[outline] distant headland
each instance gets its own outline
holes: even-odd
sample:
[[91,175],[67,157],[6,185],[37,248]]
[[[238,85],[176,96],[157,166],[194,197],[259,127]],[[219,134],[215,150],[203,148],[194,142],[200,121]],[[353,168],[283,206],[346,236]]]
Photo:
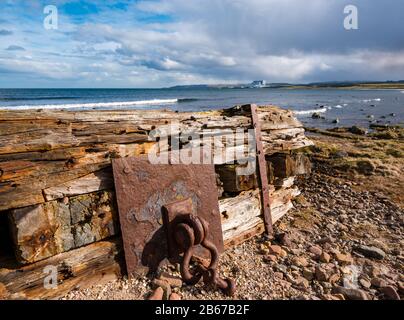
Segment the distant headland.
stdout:
[[270,83],[264,80],[257,80],[247,84],[227,84],[207,85],[203,84],[197,85],[181,85],[170,87],[170,89],[202,89],[206,88],[237,89],[250,89],[254,88],[267,89],[322,89],[362,89],[404,89],[404,80],[394,81],[341,81],[323,82],[319,82],[304,84],[278,83]]

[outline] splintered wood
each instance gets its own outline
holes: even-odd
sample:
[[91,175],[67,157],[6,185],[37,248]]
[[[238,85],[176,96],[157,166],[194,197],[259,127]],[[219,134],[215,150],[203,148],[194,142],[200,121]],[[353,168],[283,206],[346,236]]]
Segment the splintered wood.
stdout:
[[[114,277],[120,274],[121,249],[119,243],[120,233],[111,164],[111,159],[149,154],[164,137],[170,136],[170,126],[174,121],[181,135],[194,137],[211,136],[225,148],[244,149],[248,139],[237,140],[232,146],[226,145],[236,130],[249,130],[252,126],[251,113],[240,107],[223,110],[191,113],[187,112],[118,110],[114,111],[59,111],[55,110],[21,111],[0,111],[0,216],[7,217],[0,219],[0,288],[0,295],[7,297],[46,298],[60,296],[76,286],[100,280],[103,276],[93,273],[99,270],[107,279],[109,273]],[[313,144],[306,138],[302,125],[291,112],[274,106],[258,107],[264,151],[266,155],[272,218],[275,223],[293,207],[292,201],[300,192],[293,184],[295,176],[310,172],[310,162],[298,150]],[[240,162],[229,163],[212,148],[216,173],[224,242],[227,247],[242,242],[263,230],[260,194],[256,171],[243,174],[246,165]],[[43,265],[60,265],[62,270],[67,270],[60,289],[45,293],[41,282],[43,278]],[[186,139],[179,144],[184,151],[200,147],[200,140]],[[4,233],[10,234],[8,248],[4,248]]]

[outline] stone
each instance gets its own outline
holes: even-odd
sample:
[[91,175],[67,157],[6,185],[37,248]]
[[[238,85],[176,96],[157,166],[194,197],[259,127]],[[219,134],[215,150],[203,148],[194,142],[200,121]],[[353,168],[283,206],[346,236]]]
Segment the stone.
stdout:
[[292,243],[290,239],[288,234],[286,233],[280,233],[275,236],[276,241],[278,241],[282,246],[289,247],[293,244]]
[[169,300],[174,300],[172,301],[177,300],[182,300],[182,298],[179,294],[175,293],[172,293],[170,296]]
[[301,256],[299,257],[295,257],[292,259],[292,263],[296,266],[301,267],[307,267],[309,264],[306,258]]
[[284,274],[288,273],[287,272],[287,267],[285,265],[281,264],[277,264],[274,266],[275,270],[282,272]]
[[316,256],[320,256],[322,253],[322,249],[318,246],[313,246],[309,248],[309,252],[315,255]]
[[346,299],[351,300],[369,300],[369,298],[367,294],[363,291],[359,289],[350,288],[340,287],[342,286],[337,286],[333,288],[332,292],[335,294],[342,294]]
[[328,281],[330,284],[334,284],[338,282],[340,279],[340,275],[337,273],[332,274],[329,278]]
[[356,247],[355,246],[354,250],[369,258],[373,258],[378,260],[382,260],[385,258],[386,254],[383,250],[376,247],[373,247],[361,245]]
[[173,288],[178,288],[182,287],[183,283],[181,278],[173,276],[165,272],[164,272],[160,275],[159,279],[166,282]]
[[321,254],[319,259],[320,259],[321,262],[325,263],[329,263],[331,259],[331,257],[328,253],[324,252],[321,253],[323,254]]
[[380,290],[388,299],[395,300],[401,300],[399,295],[394,287],[390,286],[385,286],[386,287],[382,287]]
[[162,300],[163,298],[164,292],[163,288],[159,287],[155,289],[153,293],[152,293],[148,299],[149,300]]
[[314,113],[313,113],[311,117],[314,119],[324,119],[324,115],[323,117],[320,113],[316,112]]
[[308,280],[308,281],[312,281],[314,279],[315,273],[309,269],[305,268],[302,273],[304,278]]
[[356,126],[351,126],[353,127],[349,128],[349,132],[354,134],[361,135],[365,135],[369,132],[364,128]]
[[337,299],[340,300],[345,300],[345,298],[343,294],[336,294],[332,295]]
[[170,295],[171,295],[171,287],[168,282],[158,279],[154,279],[152,283],[153,286],[156,287],[160,287],[162,288],[164,292],[163,296],[164,300],[168,300]]
[[371,280],[371,285],[377,288],[381,288],[387,286],[387,282],[384,280],[380,278],[376,277]]
[[274,275],[274,277],[279,279],[283,279],[283,277],[284,277],[282,272],[275,272]]
[[371,162],[368,160],[361,160],[356,163],[356,170],[360,173],[366,175],[372,175],[372,174],[376,169],[375,165]]
[[362,286],[363,287],[367,289],[369,289],[371,286],[371,282],[368,281],[364,279],[360,279],[359,282]]
[[346,254],[338,253],[334,255],[336,256],[335,257],[338,262],[343,265],[348,265],[353,263],[353,259],[351,255],[350,254]]
[[318,281],[327,281],[328,279],[328,275],[326,270],[319,266],[316,266],[315,272],[315,276]]
[[295,285],[299,287],[299,288],[308,289],[310,286],[309,281],[303,277],[299,277],[295,279]]
[[269,248],[269,254],[274,254],[272,255],[280,256],[282,253],[282,248],[280,246],[276,245],[271,245]]
[[277,261],[277,257],[274,255],[266,255],[263,259],[264,262],[267,263],[273,263]]
[[281,258],[286,258],[288,254],[287,251],[286,251],[282,249],[280,255]]
[[399,282],[398,285],[398,289],[401,294],[404,294],[404,283],[403,282]]
[[0,300],[2,300],[6,299],[7,295],[8,297],[8,292],[4,284],[0,283]]

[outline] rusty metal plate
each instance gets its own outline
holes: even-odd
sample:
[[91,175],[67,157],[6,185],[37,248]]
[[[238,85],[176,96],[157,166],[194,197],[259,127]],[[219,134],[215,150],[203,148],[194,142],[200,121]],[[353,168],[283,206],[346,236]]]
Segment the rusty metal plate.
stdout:
[[223,252],[223,240],[218,202],[215,172],[213,165],[185,165],[179,164],[171,165],[151,164],[146,156],[116,159],[112,160],[115,185],[128,275],[141,274],[156,270],[160,264],[168,258],[167,236],[162,217],[163,206],[179,200],[192,199],[194,213],[207,221],[211,227],[210,240],[217,246],[219,252]]

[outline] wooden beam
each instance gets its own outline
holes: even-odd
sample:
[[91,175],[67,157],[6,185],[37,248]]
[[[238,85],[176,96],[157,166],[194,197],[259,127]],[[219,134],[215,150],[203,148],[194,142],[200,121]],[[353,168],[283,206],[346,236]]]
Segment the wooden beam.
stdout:
[[[61,297],[74,289],[85,288],[96,284],[100,284],[117,279],[122,275],[123,265],[120,239],[105,241],[99,242],[71,251],[54,256],[48,259],[25,266],[14,266],[2,267],[0,262],[0,299],[53,299]],[[57,269],[57,287],[47,289],[44,285],[49,275],[46,268],[51,266]]]

